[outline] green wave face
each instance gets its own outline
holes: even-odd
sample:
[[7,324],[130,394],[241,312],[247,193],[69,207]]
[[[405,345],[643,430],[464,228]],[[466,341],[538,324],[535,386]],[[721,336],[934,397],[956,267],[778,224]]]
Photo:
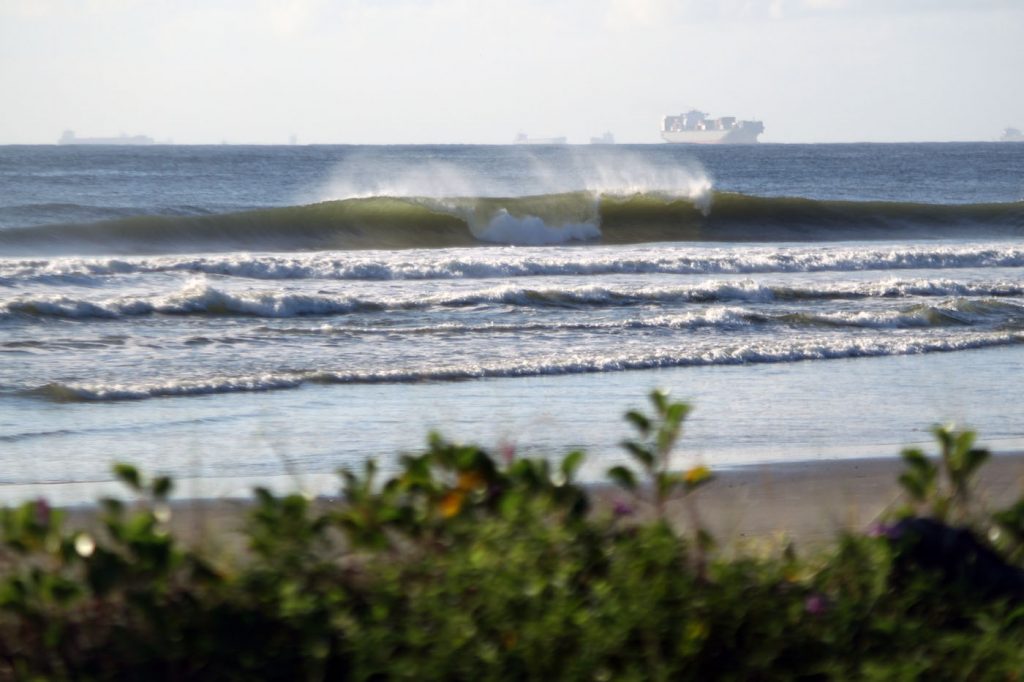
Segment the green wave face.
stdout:
[[460,247],[496,243],[537,244],[582,241],[616,244],[685,241],[812,242],[903,237],[1018,236],[1024,233],[1024,203],[943,205],[896,202],[823,201],[798,198],[759,197],[721,192],[712,195],[708,206],[689,199],[653,194],[621,196],[576,192],[524,197],[459,197],[446,199],[381,197],[357,198],[300,206],[192,217],[136,217],[85,224],[54,225],[0,230],[0,256],[27,253],[154,253],[229,250],[326,250]]

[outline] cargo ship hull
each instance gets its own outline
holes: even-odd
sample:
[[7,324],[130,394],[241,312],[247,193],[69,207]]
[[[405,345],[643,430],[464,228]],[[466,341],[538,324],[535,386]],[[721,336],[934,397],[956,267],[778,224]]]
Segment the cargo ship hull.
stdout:
[[64,132],[58,142],[61,145],[117,145],[121,146],[130,145],[152,145],[156,142],[150,137],[143,135],[128,136],[123,134],[117,137],[98,137],[84,138],[76,136],[74,132],[69,130]]
[[734,117],[709,118],[706,113],[696,110],[692,110],[683,114],[666,116],[662,119],[661,136],[666,142],[680,144],[757,144],[757,138],[764,130],[763,122],[756,120],[745,120],[739,121]]
[[669,143],[682,144],[757,144],[760,131],[753,128],[736,128],[729,130],[699,130],[661,131],[662,138]]

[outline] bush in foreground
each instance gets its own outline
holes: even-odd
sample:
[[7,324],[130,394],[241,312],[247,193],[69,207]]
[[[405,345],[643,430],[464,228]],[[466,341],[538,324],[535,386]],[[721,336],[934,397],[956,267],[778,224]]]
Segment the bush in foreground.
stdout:
[[[988,453],[973,447],[973,434],[938,428],[939,458],[907,450],[901,480],[909,505],[872,533],[842,535],[824,556],[801,557],[789,546],[770,556],[721,554],[704,528],[692,493],[712,477],[703,466],[677,473],[669,460],[689,408],[655,392],[650,413],[627,413],[637,438],[624,442],[637,467],[614,467],[608,475],[636,500],[593,511],[588,491],[574,481],[584,455],[574,451],[555,466],[546,460],[503,458],[432,436],[424,454],[402,457],[400,473],[381,482],[371,461],[361,473],[342,471],[344,501],[336,505],[258,489],[243,534],[248,549],[234,557],[180,542],[168,531],[170,479],[146,479],[130,466],[118,465],[116,474],[143,502],[129,507],[113,499],[100,502],[98,531],[66,530],[63,513],[39,501],[0,513],[0,678],[7,679],[750,679],[910,679],[1017,679],[1024,668],[1024,612],[1018,563],[1024,550],[1024,501],[993,515],[980,514],[971,501],[971,482]],[[667,520],[665,502],[681,496],[687,504],[688,530],[679,532]],[[637,504],[653,510],[649,522],[631,515]]]

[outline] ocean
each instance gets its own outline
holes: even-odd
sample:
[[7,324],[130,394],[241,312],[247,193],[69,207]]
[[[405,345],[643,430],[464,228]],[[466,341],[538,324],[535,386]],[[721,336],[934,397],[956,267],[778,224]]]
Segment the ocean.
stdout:
[[375,456],[386,470],[400,453],[421,449],[430,430],[497,449],[556,457],[578,447],[590,453],[583,474],[592,481],[625,456],[618,443],[631,434],[621,415],[658,386],[695,406],[677,456],[716,467],[844,457],[895,456],[905,444],[927,442],[932,424],[953,422],[976,429],[993,450],[1024,448],[1024,144],[954,144],[686,146],[0,146],[0,494],[5,502],[44,493],[62,502],[81,502],[109,486],[111,462],[125,461],[186,480],[181,495],[241,495],[254,482],[326,492],[334,486],[333,472]]

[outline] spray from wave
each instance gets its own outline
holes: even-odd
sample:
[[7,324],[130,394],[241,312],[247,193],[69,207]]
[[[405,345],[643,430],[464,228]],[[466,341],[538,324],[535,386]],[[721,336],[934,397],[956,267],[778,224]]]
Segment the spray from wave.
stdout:
[[485,179],[452,162],[425,159],[411,165],[405,158],[400,166],[390,164],[376,153],[350,156],[320,189],[299,199],[302,203],[378,197],[445,199],[453,196],[491,198],[554,195],[581,192],[597,195],[628,196],[638,194],[652,194],[667,198],[682,198],[694,200],[702,211],[709,207],[712,182],[703,167],[695,160],[680,162],[677,158],[660,164],[636,154],[588,149],[584,151],[571,148],[561,150],[557,165],[523,147],[512,152],[522,156],[529,170],[522,176],[511,177],[496,173]]
[[668,203],[684,201],[704,215],[710,210],[712,198],[711,181],[698,163],[656,165],[636,155],[578,152],[560,160],[557,168],[529,152],[521,152],[528,156],[530,170],[527,183],[518,178],[516,183],[493,178],[482,180],[450,162],[424,161],[414,166],[404,166],[396,172],[375,160],[366,168],[355,159],[335,171],[333,178],[318,195],[319,201],[341,201],[387,197],[405,199],[463,219],[474,237],[482,242],[513,245],[544,245],[597,240],[602,236],[602,201],[606,198],[620,199],[643,195]]
[[224,251],[307,251],[377,249],[443,248],[488,245],[547,245],[569,243],[629,244],[667,242],[810,242],[904,238],[1018,238],[1024,231],[1024,202],[946,205],[899,202],[816,200],[796,197],[764,197],[713,191],[707,174],[696,165],[656,165],[633,156],[585,154],[555,168],[534,157],[530,179],[478,181],[454,164],[427,162],[415,167],[392,167],[378,159],[366,169],[350,164],[314,196],[319,203],[212,215],[141,216],[83,224],[60,224],[0,230],[0,256],[79,254],[146,254]]

